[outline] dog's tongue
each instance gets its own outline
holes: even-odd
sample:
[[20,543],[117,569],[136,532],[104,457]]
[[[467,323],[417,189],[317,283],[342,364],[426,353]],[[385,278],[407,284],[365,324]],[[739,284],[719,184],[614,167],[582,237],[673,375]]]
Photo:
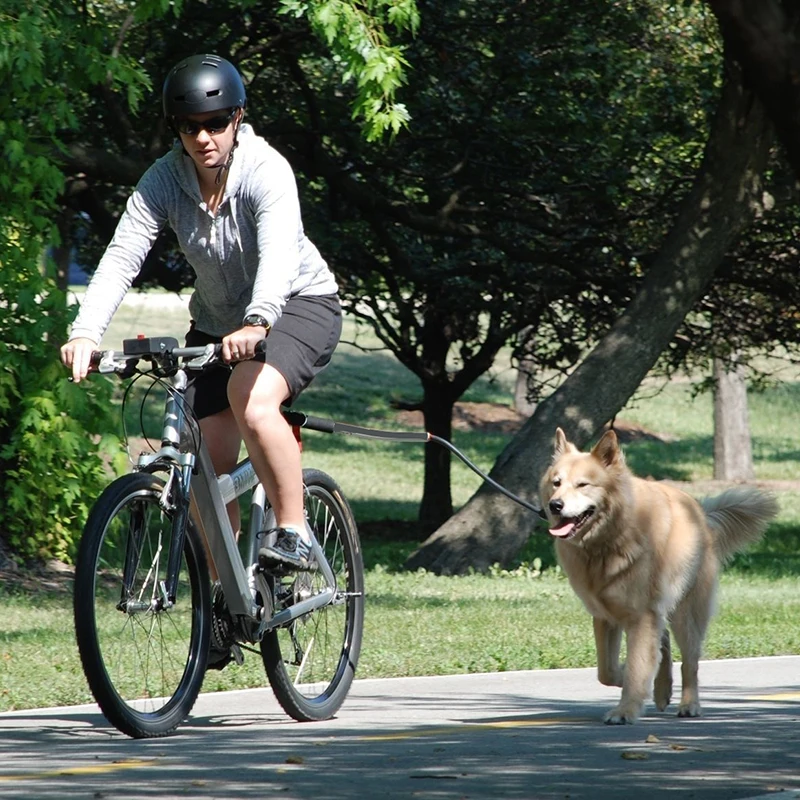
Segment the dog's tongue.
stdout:
[[559,538],[563,538],[569,535],[575,527],[575,522],[567,521],[556,527],[551,528],[549,531],[551,535]]

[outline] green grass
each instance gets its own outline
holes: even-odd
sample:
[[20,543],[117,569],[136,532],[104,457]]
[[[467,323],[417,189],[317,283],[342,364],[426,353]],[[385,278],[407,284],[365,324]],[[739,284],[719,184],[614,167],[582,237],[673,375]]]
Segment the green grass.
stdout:
[[[364,527],[367,599],[364,642],[359,677],[384,677],[595,665],[590,619],[554,564],[551,542],[547,536],[535,536],[520,556],[522,566],[509,572],[451,577],[401,572],[403,560],[415,547],[413,523],[421,493],[423,452],[419,445],[386,444],[343,436],[306,435],[304,461],[335,476],[352,502],[357,519]],[[718,615],[712,624],[706,647],[707,658],[800,653],[800,595],[797,591],[800,562],[800,495],[791,486],[780,490],[781,514],[757,550],[738,558],[722,578]],[[0,710],[90,701],[74,642],[70,593],[25,592],[0,585]],[[632,402],[619,416],[665,436],[663,441],[639,441],[625,447],[629,464],[641,475],[687,481],[711,479],[713,464],[711,399],[707,396],[692,397],[690,385],[675,382],[659,394]],[[397,428],[391,399],[415,399],[420,389],[412,376],[388,356],[342,343],[331,366],[297,403],[302,411],[358,424]],[[749,400],[758,480],[795,481],[800,467],[800,383],[791,379]],[[134,333],[183,335],[186,315],[139,307],[120,310],[104,343],[109,346]],[[259,657],[248,653],[245,666],[207,675],[205,690],[265,685]],[[508,438],[457,431],[453,441],[482,467],[489,468]],[[466,400],[510,403],[512,376],[502,365],[492,377],[479,381]],[[454,501],[462,504],[478,486],[478,478],[459,463],[453,463]],[[348,322],[344,338],[374,346],[374,340]],[[384,519],[406,521],[400,536],[373,523]],[[546,568],[543,573],[528,566],[537,557]]]
[[[451,674],[543,668],[591,667],[595,665],[591,622],[563,576],[552,570],[535,578],[531,572],[489,576],[439,577],[424,573],[398,574],[379,568],[368,571],[364,642],[358,673],[361,678]],[[0,622],[0,710],[91,702],[74,643],[69,595],[16,594],[0,589],[4,613]],[[728,573],[722,578],[719,613],[712,624],[705,651],[707,659],[800,653],[800,595],[797,591],[797,576],[780,578]],[[264,686],[266,681],[259,655],[246,653],[245,665],[207,674],[205,691]]]

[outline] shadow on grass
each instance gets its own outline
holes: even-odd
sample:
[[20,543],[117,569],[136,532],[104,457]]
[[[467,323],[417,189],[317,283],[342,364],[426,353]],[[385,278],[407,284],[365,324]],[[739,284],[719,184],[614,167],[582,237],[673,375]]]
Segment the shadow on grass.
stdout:
[[778,521],[772,524],[761,541],[747,552],[736,555],[728,566],[729,570],[741,575],[753,575],[773,578],[800,576],[800,529],[795,525]]
[[[771,525],[762,541],[748,552],[736,555],[726,569],[742,576],[750,575],[761,577],[785,577],[800,576],[800,527],[787,523],[777,522]],[[360,523],[365,568],[369,570],[378,566],[389,572],[403,572],[406,559],[419,545],[421,540],[416,537],[416,523],[387,519]],[[511,570],[523,565],[532,565],[538,561],[537,567],[543,571],[558,566],[552,538],[546,534],[545,524],[541,522],[512,563],[506,566]]]
[[624,449],[627,464],[637,476],[658,480],[688,481],[692,479],[692,465],[705,462],[713,464],[713,437],[688,437],[675,441],[643,441],[627,444]]

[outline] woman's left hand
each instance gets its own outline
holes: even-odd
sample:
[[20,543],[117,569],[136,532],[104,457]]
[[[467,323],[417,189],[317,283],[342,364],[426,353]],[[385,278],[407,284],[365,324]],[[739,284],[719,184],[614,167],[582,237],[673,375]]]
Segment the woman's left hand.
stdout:
[[228,363],[252,359],[256,354],[256,345],[266,337],[266,328],[259,326],[245,326],[222,338],[222,357],[224,362]]

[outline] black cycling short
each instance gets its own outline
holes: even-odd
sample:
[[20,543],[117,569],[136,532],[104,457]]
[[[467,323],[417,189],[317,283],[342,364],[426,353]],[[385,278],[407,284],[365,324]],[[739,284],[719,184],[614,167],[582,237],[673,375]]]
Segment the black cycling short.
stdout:
[[[266,341],[266,351],[254,359],[272,366],[285,377],[291,396],[284,403],[289,406],[329,362],[341,335],[342,321],[340,304],[337,295],[322,296],[294,296],[287,301],[281,316],[272,327]],[[230,405],[227,394],[227,386],[232,368],[222,364],[190,379],[185,398],[193,408],[198,420],[226,410]],[[210,335],[196,329],[193,322],[186,336],[186,346],[197,346],[220,342],[222,337]]]

